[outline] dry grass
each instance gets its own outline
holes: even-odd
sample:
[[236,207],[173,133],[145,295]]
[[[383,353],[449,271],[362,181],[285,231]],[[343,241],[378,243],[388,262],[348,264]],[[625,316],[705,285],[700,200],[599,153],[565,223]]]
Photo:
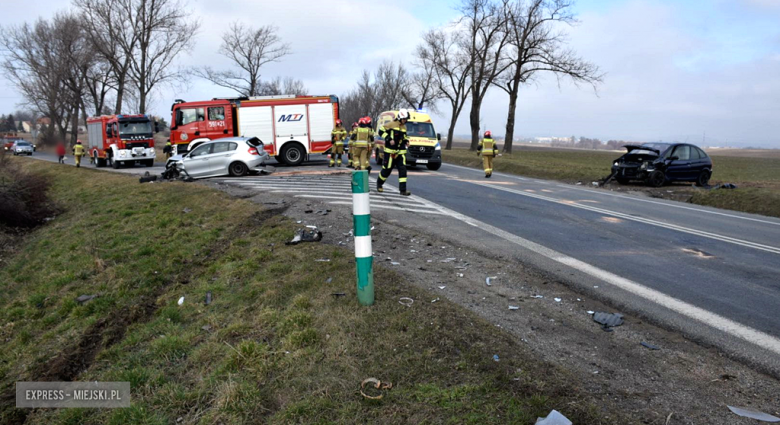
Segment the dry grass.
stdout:
[[[461,308],[447,302],[429,303],[433,296],[410,285],[392,271],[376,269],[377,304],[368,308],[356,305],[353,253],[345,249],[321,244],[286,245],[296,227],[278,211],[259,211],[257,206],[196,185],[173,183],[139,185],[134,178],[29,161],[25,168],[53,179],[53,195],[69,211],[31,235],[0,274],[4,296],[0,300],[0,337],[5,345],[0,354],[0,397],[11,393],[14,381],[73,374],[73,380],[131,381],[132,408],[112,410],[83,409],[20,411],[3,402],[0,422],[99,424],[228,423],[528,423],[556,408],[578,423],[605,424],[587,396],[566,372],[538,360],[509,336]],[[358,393],[360,381],[371,376],[394,383],[381,401],[365,400]],[[98,293],[100,297],[79,306],[74,300],[78,295]],[[410,309],[397,303],[402,295],[417,300]],[[74,365],[85,358],[77,349],[93,355],[80,370]],[[207,292],[213,293],[214,302],[206,307],[203,301]],[[99,338],[84,345],[89,334]],[[312,262],[326,256],[331,262]]]

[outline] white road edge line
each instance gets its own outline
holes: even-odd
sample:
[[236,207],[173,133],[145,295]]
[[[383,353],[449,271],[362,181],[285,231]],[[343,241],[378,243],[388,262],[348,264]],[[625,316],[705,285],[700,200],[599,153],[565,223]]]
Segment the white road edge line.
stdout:
[[537,199],[572,207],[591,211],[599,214],[608,215],[636,222],[650,225],[708,238],[776,254],[780,254],[780,247],[776,247],[730,237],[695,229],[690,228],[646,218],[635,217],[631,215],[582,204],[576,202],[563,200],[533,193],[482,183],[472,182],[468,182],[472,184],[490,188]]
[[[682,209],[704,213],[745,220],[780,226],[780,222],[760,219],[725,213],[681,205],[677,205],[673,203],[663,202],[616,194],[604,192],[598,192],[593,189],[584,189],[588,186],[579,187],[574,185],[567,185],[557,184],[556,186],[572,190],[578,190],[598,195],[605,195],[625,199]],[[496,172],[494,175],[526,181],[530,179],[500,172]],[[449,166],[482,174],[482,171],[467,167],[451,164],[445,164]],[[439,171],[438,174],[446,175],[446,173]]]
[[474,227],[478,227],[492,234],[554,261],[606,282],[649,301],[653,302],[684,316],[695,320],[719,330],[729,335],[743,340],[780,355],[780,339],[773,336],[743,325],[719,315],[708,311],[607,271],[563,254],[531,241],[505,231],[442,206],[426,200],[430,205],[435,206],[445,214]]

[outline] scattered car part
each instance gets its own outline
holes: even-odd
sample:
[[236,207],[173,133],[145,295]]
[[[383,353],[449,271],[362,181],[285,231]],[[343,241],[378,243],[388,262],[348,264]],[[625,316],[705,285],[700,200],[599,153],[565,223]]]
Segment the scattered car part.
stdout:
[[553,409],[546,418],[538,418],[534,425],[572,425],[571,421],[559,412]]
[[660,350],[660,347],[650,344],[646,342],[641,342],[641,345],[651,350]]
[[612,331],[611,327],[621,326],[624,322],[623,315],[618,313],[613,313],[595,312],[593,315],[593,320],[598,323],[602,325],[602,329],[609,332]]
[[94,294],[92,295],[82,295],[76,298],[75,301],[79,304],[83,304],[93,299],[98,297],[98,295]]
[[497,276],[493,276],[491,277],[487,277],[486,280],[486,285],[488,286],[492,286],[492,282],[491,284],[492,279],[497,279]]
[[780,418],[762,412],[749,409],[730,406],[727,406],[730,411],[737,415],[753,419],[760,421],[772,423],[776,423],[780,422]]
[[180,297],[178,301],[178,305],[183,305],[185,297],[183,296],[181,297]]
[[205,301],[205,305],[210,305],[212,301],[212,292],[210,291],[209,290],[206,294]]
[[412,298],[406,297],[402,297],[399,299],[399,303],[407,307],[411,307],[414,301]]
[[317,229],[309,229],[311,230],[303,229],[298,229],[295,235],[292,240],[286,243],[286,245],[296,245],[301,242],[317,242],[321,241],[322,237],[322,232]]

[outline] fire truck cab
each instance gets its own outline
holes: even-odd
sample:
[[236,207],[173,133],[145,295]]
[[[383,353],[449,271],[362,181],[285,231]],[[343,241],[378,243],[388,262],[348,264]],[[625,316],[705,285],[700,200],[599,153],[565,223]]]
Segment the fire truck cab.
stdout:
[[331,148],[331,132],[338,117],[338,98],[334,96],[303,96],[284,95],[272,96],[233,98],[216,98],[208,101],[186,102],[178,99],[172,106],[171,133],[170,140],[175,154],[186,153],[202,142],[227,137],[258,137],[264,144],[265,150],[278,161],[291,165],[297,165],[304,161],[310,154],[327,153]]
[[154,165],[155,154],[152,122],[147,115],[138,114],[136,115],[113,115],[88,118],[87,123],[88,135],[88,152],[94,159],[97,167],[104,167],[109,163],[115,168],[119,168],[124,165],[139,163],[150,167]]

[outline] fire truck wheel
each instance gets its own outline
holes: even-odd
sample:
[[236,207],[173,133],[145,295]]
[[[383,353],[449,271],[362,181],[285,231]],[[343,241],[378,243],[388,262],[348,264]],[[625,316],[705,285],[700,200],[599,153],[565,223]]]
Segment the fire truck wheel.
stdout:
[[150,159],[145,161],[145,165],[148,167],[153,167],[154,165],[154,160],[152,159]]
[[302,147],[296,143],[289,143],[284,146],[281,152],[282,161],[288,165],[295,166],[299,165],[303,162],[305,155],[304,151]]
[[106,165],[106,159],[104,158],[99,158],[99,156],[96,160],[96,163],[97,167],[105,167]]
[[114,169],[118,169],[121,168],[121,162],[116,160],[112,160],[112,166]]
[[230,175],[234,177],[239,177],[243,176],[247,174],[248,170],[247,166],[244,163],[240,162],[235,162],[230,165],[229,170]]

